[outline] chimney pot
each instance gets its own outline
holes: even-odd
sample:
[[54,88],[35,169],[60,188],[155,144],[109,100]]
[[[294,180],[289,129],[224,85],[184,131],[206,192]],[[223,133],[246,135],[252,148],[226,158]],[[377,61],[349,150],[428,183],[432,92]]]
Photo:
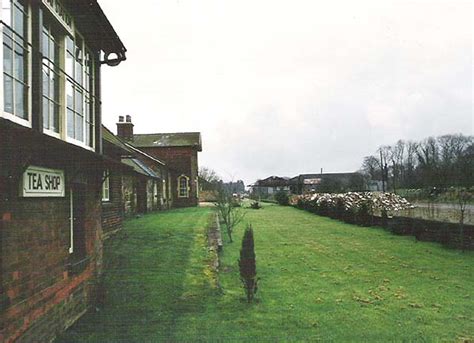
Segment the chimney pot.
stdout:
[[124,116],[119,116],[119,122],[124,122]]
[[130,115],[126,115],[126,121],[127,123],[131,123],[131,116]]

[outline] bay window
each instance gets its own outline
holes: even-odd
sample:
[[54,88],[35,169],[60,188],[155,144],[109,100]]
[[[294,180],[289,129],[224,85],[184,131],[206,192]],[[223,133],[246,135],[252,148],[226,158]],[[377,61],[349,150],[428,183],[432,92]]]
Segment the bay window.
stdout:
[[78,35],[74,38],[68,35],[66,38],[66,80],[67,136],[75,140],[82,142],[88,146],[93,147],[93,141],[94,124],[93,115],[93,94],[92,90],[93,82],[92,76],[93,70],[93,66],[92,53],[88,50],[83,41]]
[[59,32],[54,26],[54,25],[45,20],[44,22],[42,36],[43,68],[42,72],[43,94],[42,100],[43,128],[56,133],[60,133],[60,100],[59,96],[60,86],[60,57],[61,37]]
[[19,0],[3,0],[2,5],[3,36],[3,111],[12,118],[27,121],[29,120],[28,108],[29,92],[29,73],[28,73],[30,45],[28,41],[28,12],[24,2]]
[[[95,59],[95,55],[88,47],[81,34],[77,32],[74,20],[61,5],[60,0],[39,2],[39,14],[31,9],[30,0],[1,0],[2,10],[1,15],[3,30],[3,93],[0,102],[3,106],[2,116],[23,125],[32,127],[32,116],[41,115],[42,128],[44,132],[66,141],[92,150],[94,146],[95,128],[95,112],[94,108],[96,101],[94,91]],[[38,94],[40,87],[31,89],[32,65],[41,65],[41,75],[42,93]],[[32,24],[37,15],[41,17],[42,26],[36,35],[31,32]],[[36,55],[32,57],[31,46],[41,46],[41,61],[35,62]],[[30,105],[32,92],[42,99],[33,109]],[[30,42],[28,37],[39,37],[40,42]]]

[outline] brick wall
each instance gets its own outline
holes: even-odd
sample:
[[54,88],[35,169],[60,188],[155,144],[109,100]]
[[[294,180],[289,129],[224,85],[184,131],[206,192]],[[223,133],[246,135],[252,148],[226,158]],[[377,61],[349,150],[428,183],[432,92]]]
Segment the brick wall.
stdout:
[[[139,149],[150,155],[164,161],[169,169],[171,183],[169,184],[172,195],[174,207],[198,206],[197,187],[196,183],[198,172],[198,161],[196,148],[188,147],[150,147],[148,148],[141,148]],[[177,191],[178,188],[177,179],[180,175],[186,175],[189,179],[189,184],[190,190],[188,198],[179,198]]]
[[122,186],[123,204],[122,202],[124,216],[129,217],[135,215],[137,212],[137,199],[136,188],[135,177],[131,174],[124,174],[122,177]]
[[[1,257],[0,332],[0,342],[23,341],[50,341],[83,314],[95,297],[95,284],[102,267],[101,192],[101,182],[102,166],[94,154],[52,138],[32,135],[28,130],[2,132],[0,123],[0,137],[5,138],[1,153],[4,158],[0,166],[0,189],[6,190],[0,200]],[[24,198],[19,196],[19,181],[24,169],[30,165],[63,170],[65,172],[66,196],[57,198]],[[74,183],[81,183],[85,189],[84,208],[85,255],[89,258],[81,264],[81,269],[71,270],[70,239],[70,187]],[[13,144],[7,139],[12,139],[22,144]]]
[[112,234],[116,232],[122,228],[124,213],[122,194],[122,173],[119,169],[109,165],[109,173],[110,201],[102,201],[102,229],[104,234],[104,238],[108,238]]

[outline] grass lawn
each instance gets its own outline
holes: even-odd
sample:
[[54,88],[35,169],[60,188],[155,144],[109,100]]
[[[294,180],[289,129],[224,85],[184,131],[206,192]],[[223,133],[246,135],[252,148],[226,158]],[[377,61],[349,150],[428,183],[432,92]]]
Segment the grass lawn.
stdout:
[[107,244],[105,257],[111,261],[106,277],[106,286],[110,289],[104,310],[86,316],[61,339],[65,342],[84,341],[94,342],[193,341],[312,341],[316,340],[351,341],[454,341],[474,338],[474,253],[446,249],[434,243],[415,242],[414,238],[395,236],[381,229],[357,227],[288,207],[267,204],[262,210],[248,210],[245,221],[253,223],[259,278],[258,303],[248,304],[243,301],[244,294],[239,279],[237,262],[244,223],[236,229],[235,242],[224,246],[219,277],[221,288],[216,287],[213,272],[208,268],[209,254],[205,246],[205,229],[210,212],[208,208],[176,210],[148,216],[127,223],[125,230]]

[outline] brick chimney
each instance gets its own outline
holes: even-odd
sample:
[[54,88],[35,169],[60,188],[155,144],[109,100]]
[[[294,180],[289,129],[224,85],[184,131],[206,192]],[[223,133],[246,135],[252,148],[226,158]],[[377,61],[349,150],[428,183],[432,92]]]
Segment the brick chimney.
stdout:
[[133,129],[134,125],[132,124],[131,117],[130,115],[126,115],[125,120],[124,122],[124,116],[119,116],[119,121],[117,124],[117,135],[121,138],[127,141],[133,141]]

